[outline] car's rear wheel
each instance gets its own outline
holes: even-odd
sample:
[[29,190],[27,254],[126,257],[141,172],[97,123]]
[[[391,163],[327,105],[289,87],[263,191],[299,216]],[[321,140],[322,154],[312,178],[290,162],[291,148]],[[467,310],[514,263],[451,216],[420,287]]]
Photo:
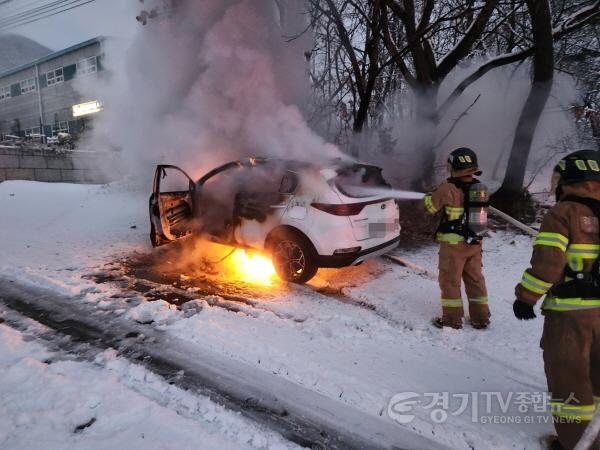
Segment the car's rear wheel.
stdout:
[[306,283],[315,276],[318,270],[316,263],[316,255],[313,247],[309,241],[302,235],[287,230],[278,232],[269,241],[268,249],[269,249],[275,269],[280,278],[287,281],[300,284]]

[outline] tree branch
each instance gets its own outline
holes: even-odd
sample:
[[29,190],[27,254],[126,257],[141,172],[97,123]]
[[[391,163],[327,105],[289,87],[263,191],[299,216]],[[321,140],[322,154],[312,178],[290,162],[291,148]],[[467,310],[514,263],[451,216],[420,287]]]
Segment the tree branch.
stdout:
[[360,97],[363,97],[365,92],[365,84],[361,69],[349,36],[340,13],[337,8],[333,0],[326,0],[330,14],[320,8],[324,14],[328,15],[333,21],[336,27],[342,45],[348,54],[351,64],[352,70],[354,74],[357,86],[358,93]]
[[425,0],[425,3],[423,7],[423,11],[417,29],[417,34],[421,34],[425,29],[429,25],[431,17],[435,4],[435,0]]
[[405,62],[403,56],[400,51],[390,32],[386,7],[382,8],[382,24],[381,28],[384,45],[385,45],[391,57],[390,61],[381,66],[380,71],[386,68],[390,62],[395,62],[406,81],[409,86],[414,87],[416,86],[416,79],[410,71]]
[[469,28],[467,32],[453,50],[444,57],[438,65],[435,75],[436,80],[442,80],[455,68],[457,64],[469,54],[473,45],[483,32],[499,0],[487,0],[482,9]]
[[[440,117],[444,115],[457,98],[472,84],[478,80],[491,70],[500,67],[524,60],[533,55],[533,46],[523,50],[498,56],[489,60],[483,64],[474,72],[463,80],[448,97],[441,106],[438,111]],[[569,34],[581,28],[597,17],[600,17],[600,0],[598,0],[588,7],[585,8],[566,19],[559,28],[554,30],[553,37],[553,41],[557,41]]]
[[449,137],[456,127],[462,118],[463,118],[468,114],[470,110],[477,102],[480,99],[481,95],[480,93],[476,98],[454,121],[452,125],[448,131],[440,140],[435,146],[434,148],[436,148],[440,147],[443,142]]

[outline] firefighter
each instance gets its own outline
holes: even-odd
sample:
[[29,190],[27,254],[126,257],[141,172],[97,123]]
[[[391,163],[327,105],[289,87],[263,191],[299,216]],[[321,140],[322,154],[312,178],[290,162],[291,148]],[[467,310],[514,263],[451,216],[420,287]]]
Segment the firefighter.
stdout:
[[574,448],[593,415],[596,406],[600,401],[600,281],[598,259],[600,252],[600,156],[597,151],[586,150],[573,153],[562,159],[554,169],[553,182],[557,203],[545,216],[539,234],[535,240],[531,266],[524,273],[521,281],[516,288],[516,300],[513,306],[515,316],[522,321],[536,318],[533,307],[542,296],[546,295],[541,309],[545,319],[541,343],[549,392],[552,397],[550,405],[558,437],[551,442],[549,448],[556,450]]
[[487,204],[489,197],[486,187],[473,177],[482,173],[478,166],[477,154],[469,148],[460,148],[453,151],[448,158],[448,170],[451,176],[433,192],[426,195],[424,201],[426,210],[433,215],[441,211],[442,218],[436,233],[436,241],[440,243],[439,262],[439,283],[441,291],[442,316],[433,319],[433,325],[439,328],[448,327],[458,329],[462,328],[464,315],[461,288],[461,278],[464,283],[468,300],[471,325],[477,329],[485,329],[489,324],[490,315],[486,285],[482,270],[482,245],[481,233],[487,223]]

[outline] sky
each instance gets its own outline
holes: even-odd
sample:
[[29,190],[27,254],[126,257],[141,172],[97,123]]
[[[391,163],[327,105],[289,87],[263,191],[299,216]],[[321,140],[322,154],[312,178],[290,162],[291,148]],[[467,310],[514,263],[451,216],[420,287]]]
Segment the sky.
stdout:
[[[135,19],[135,15],[143,8],[143,4],[130,0],[96,0],[91,3],[72,10],[33,23],[9,30],[9,33],[21,34],[38,42],[54,50],[59,50],[100,35],[122,37],[126,38],[131,36],[140,25]],[[0,20],[4,17],[19,13],[29,8],[48,4],[52,0],[11,0],[5,4],[0,0]]]

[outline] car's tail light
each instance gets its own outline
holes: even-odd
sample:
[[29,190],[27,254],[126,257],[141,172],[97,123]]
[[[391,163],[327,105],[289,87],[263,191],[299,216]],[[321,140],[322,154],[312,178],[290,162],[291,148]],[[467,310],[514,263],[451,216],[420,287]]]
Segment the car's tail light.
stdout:
[[330,214],[338,216],[352,216],[360,214],[365,207],[369,205],[376,204],[385,204],[386,199],[379,199],[379,200],[357,203],[337,204],[312,203],[311,206],[315,208]]
[[312,203],[311,206],[322,211],[333,215],[340,216],[349,216],[358,215],[364,209],[365,205],[364,203],[348,204],[332,204],[316,203]]

